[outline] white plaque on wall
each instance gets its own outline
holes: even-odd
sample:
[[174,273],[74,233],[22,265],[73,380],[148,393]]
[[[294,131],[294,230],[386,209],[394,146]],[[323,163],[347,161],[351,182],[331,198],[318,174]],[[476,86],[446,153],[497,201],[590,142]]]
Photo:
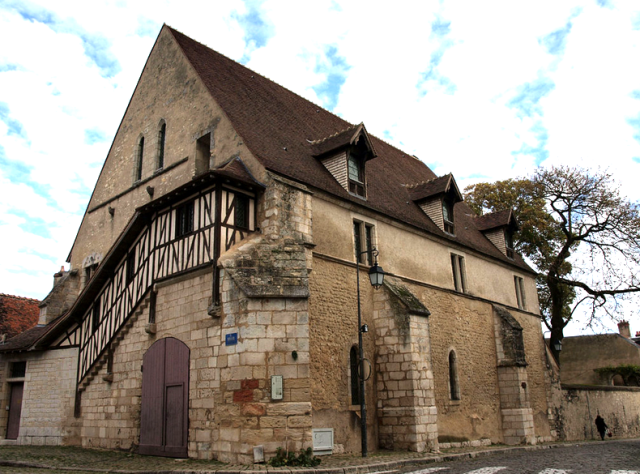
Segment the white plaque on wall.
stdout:
[[272,375],[271,378],[271,398],[274,400],[283,400],[283,376],[279,375]]
[[325,455],[332,454],[333,450],[333,428],[326,428],[322,429],[313,429],[313,450],[315,455]]

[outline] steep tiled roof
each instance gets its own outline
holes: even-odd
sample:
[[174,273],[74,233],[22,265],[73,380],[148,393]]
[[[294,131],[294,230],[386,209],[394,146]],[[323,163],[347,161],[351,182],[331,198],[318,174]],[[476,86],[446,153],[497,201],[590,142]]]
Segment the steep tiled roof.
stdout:
[[517,223],[511,209],[499,211],[490,214],[486,214],[480,217],[476,218],[475,223],[478,230],[482,231],[492,229],[499,227],[512,225],[517,227]]
[[11,338],[28,329],[36,325],[39,317],[39,300],[6,294],[0,294],[0,334],[6,334],[6,338]]
[[25,350],[29,349],[39,338],[49,330],[53,326],[35,326],[25,331],[10,339],[5,343],[0,345],[0,352],[5,352]]
[[[440,230],[412,200],[406,185],[432,180],[437,177],[424,163],[373,136],[369,137],[378,157],[366,164],[367,196],[366,202],[348,193],[333,177],[314,155],[318,152],[317,145],[329,137],[343,140],[342,132],[346,134],[356,126],[226,57],[166,26],[213,97],[226,113],[232,124],[254,156],[269,170],[374,210],[447,239],[454,239],[463,245],[469,246],[493,257],[513,264],[475,228],[473,213],[464,203],[458,203],[454,208],[456,223],[456,237],[450,237]],[[518,256],[515,262],[520,267],[529,268]]]

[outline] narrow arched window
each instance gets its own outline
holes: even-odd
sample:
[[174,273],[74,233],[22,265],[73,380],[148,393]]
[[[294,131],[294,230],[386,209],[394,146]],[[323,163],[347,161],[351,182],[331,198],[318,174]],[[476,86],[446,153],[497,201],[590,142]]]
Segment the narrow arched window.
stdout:
[[351,405],[360,405],[359,377],[358,376],[359,371],[358,364],[358,350],[356,346],[352,346],[350,352],[350,365],[351,387]]
[[449,374],[450,396],[450,400],[460,400],[460,394],[458,382],[458,376],[457,359],[455,351],[451,350],[449,354]]
[[144,137],[141,137],[138,144],[137,154],[135,168],[135,172],[134,181],[136,182],[141,180],[142,174],[142,169],[144,150]]
[[163,169],[164,165],[165,138],[166,136],[166,123],[162,123],[158,135],[158,151],[157,166],[157,170]]

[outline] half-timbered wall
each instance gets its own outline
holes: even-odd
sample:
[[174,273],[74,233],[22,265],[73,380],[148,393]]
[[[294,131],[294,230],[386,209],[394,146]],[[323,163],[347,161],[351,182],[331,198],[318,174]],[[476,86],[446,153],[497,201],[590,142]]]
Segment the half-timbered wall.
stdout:
[[[67,331],[54,345],[61,346],[80,345],[78,381],[82,380],[117,332],[136,308],[153,284],[164,279],[211,264],[216,257],[216,241],[219,241],[218,255],[223,253],[255,229],[255,197],[231,187],[220,187],[217,197],[215,188],[210,188],[158,212],[154,215],[117,266],[111,278],[103,287],[93,304],[86,309],[79,324]],[[216,215],[220,215],[220,226],[216,226]],[[220,203],[220,213],[217,212],[217,198]]]

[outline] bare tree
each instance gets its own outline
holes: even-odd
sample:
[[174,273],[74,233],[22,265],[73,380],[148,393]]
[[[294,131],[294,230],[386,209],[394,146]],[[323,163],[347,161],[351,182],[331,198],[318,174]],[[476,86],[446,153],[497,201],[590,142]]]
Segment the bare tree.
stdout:
[[539,271],[538,286],[544,321],[551,333],[551,350],[558,359],[555,342],[563,340],[563,331],[579,307],[589,306],[589,326],[605,315],[615,320],[620,319],[619,311],[621,302],[640,292],[640,281],[637,276],[640,269],[640,214],[638,205],[622,198],[610,173],[567,167],[555,167],[548,169],[538,168],[531,178],[479,184],[465,189],[467,202],[477,213],[492,212],[513,207],[522,227],[516,238],[519,250]]

